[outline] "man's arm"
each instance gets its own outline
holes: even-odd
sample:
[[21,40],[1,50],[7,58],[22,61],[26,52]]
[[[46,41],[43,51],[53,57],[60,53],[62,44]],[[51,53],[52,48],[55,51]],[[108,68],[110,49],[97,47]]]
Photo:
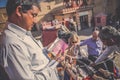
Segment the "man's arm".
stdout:
[[85,40],[81,42],[80,41],[80,46],[88,45],[87,44],[88,40],[89,39]]
[[29,60],[31,60],[30,56],[25,47],[25,46],[22,47],[18,45],[15,44],[9,45],[6,46],[1,49],[2,55],[0,57],[3,59],[0,61],[4,61],[0,63],[3,64],[3,65],[11,80],[45,80],[45,76],[42,74],[36,74],[36,72],[31,69],[32,65],[31,66],[31,61]]

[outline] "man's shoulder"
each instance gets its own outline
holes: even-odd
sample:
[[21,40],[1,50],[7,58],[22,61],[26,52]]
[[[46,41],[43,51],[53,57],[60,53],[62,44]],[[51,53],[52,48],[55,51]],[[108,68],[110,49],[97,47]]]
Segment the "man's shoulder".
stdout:
[[1,43],[6,44],[12,45],[13,44],[19,44],[20,42],[20,38],[19,40],[20,37],[9,31],[4,31],[1,37]]
[[99,37],[98,42],[102,43],[101,39]]

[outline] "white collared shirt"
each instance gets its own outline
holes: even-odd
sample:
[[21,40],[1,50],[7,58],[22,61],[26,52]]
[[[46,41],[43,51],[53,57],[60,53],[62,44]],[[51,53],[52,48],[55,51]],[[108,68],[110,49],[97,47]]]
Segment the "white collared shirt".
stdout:
[[[2,65],[5,69],[5,70],[8,74],[11,80],[59,80],[59,79],[56,72],[56,68],[57,62],[54,61],[50,62],[46,55],[43,52],[43,47],[40,41],[39,43],[29,35],[26,33],[29,32],[20,27],[14,24],[10,23],[8,23],[7,27],[4,32],[3,34],[2,41],[0,48],[0,65]],[[53,64],[53,66],[51,65],[49,64]]]

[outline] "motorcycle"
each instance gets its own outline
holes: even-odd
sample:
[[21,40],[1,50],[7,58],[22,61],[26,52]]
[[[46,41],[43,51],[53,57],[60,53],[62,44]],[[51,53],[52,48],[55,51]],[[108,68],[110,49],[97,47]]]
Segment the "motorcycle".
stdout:
[[[117,80],[119,77],[119,73],[115,64],[113,60],[115,59],[115,56],[114,56],[111,58],[109,58],[93,66],[89,65],[93,62],[92,61],[88,59],[88,58],[84,56],[84,57],[80,55],[80,57],[79,55],[76,59],[76,63],[75,65],[71,67],[67,67],[67,69],[65,69],[73,79],[74,80]],[[67,65],[66,63],[65,66]],[[71,65],[70,63],[69,65]]]
[[115,80],[119,78],[119,73],[118,69],[115,64],[113,60],[115,59],[115,56],[111,57],[113,58],[109,58],[93,66],[88,65],[91,63],[89,59],[88,60],[89,63],[86,63],[85,60],[81,59],[77,60],[77,66],[79,66],[78,69],[80,69],[84,70],[84,71],[86,74],[87,75],[83,77],[83,80]]

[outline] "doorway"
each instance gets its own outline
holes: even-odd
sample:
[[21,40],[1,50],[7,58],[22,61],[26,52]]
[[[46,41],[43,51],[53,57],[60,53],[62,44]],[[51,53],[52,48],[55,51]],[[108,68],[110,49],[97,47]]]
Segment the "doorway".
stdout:
[[84,15],[79,17],[80,21],[81,30],[85,29],[89,27],[88,24],[88,15]]

